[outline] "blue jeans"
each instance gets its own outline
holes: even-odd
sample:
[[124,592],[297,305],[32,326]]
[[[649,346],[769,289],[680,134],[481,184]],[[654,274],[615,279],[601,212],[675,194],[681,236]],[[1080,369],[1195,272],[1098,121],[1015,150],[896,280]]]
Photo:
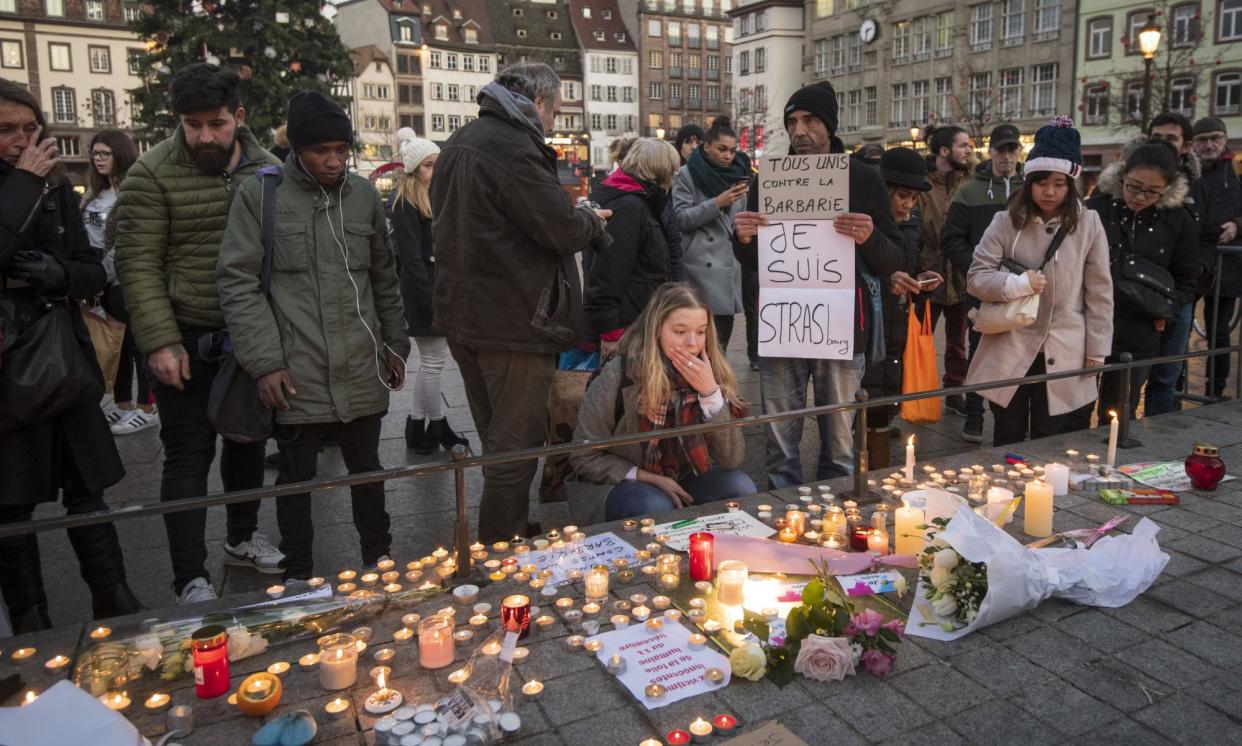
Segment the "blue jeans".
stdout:
[[[633,480],[625,480],[614,487],[607,496],[605,507],[606,520],[610,521],[639,516],[663,514],[676,508],[673,501],[655,485]],[[713,467],[702,475],[692,475],[680,481],[681,487],[694,498],[696,504],[746,497],[755,494],[758,490],[750,477],[740,470],[731,470],[720,467]]]
[[[853,401],[862,377],[864,356],[859,354],[851,361],[780,358],[760,358],[760,382],[764,413],[786,412],[805,408],[808,378],[812,384],[815,407]],[[768,425],[765,468],[772,490],[803,484],[800,449],[804,424],[802,418]],[[820,433],[820,444],[816,480],[821,481],[853,473],[852,411],[816,417]]]
[[[1145,399],[1145,415],[1157,415],[1180,410],[1180,403],[1175,395],[1178,380],[1182,373],[1185,362],[1154,364],[1147,380]],[[1159,355],[1181,354],[1187,352],[1189,336],[1193,322],[1194,302],[1184,306],[1167,324],[1161,336]]]

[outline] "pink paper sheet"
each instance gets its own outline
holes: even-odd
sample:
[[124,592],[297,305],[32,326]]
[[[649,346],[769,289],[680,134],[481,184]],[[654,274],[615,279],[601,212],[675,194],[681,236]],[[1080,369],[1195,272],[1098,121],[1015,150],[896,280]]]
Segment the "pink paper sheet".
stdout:
[[814,573],[811,561],[820,562],[826,561],[833,574],[846,575],[862,573],[879,564],[896,567],[917,568],[917,559],[910,555],[888,555],[877,558],[863,552],[850,552],[805,545],[783,543],[766,539],[725,535],[719,535],[715,537],[714,561],[737,560],[745,562],[751,572],[797,574],[805,575]]

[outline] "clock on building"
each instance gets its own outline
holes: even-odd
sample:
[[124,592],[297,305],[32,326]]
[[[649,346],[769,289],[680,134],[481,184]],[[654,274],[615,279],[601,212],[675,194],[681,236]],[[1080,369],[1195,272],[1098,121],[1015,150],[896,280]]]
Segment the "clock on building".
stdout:
[[875,40],[877,34],[878,28],[876,21],[869,18],[863,20],[859,27],[858,34],[861,41],[866,44],[869,44]]

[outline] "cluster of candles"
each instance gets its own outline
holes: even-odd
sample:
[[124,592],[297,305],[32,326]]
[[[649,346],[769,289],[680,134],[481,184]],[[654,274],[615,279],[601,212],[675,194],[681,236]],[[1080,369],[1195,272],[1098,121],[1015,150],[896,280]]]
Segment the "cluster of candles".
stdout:
[[638,746],[662,746],[666,743],[670,746],[682,746],[693,743],[706,743],[713,735],[724,736],[732,735],[738,726],[738,721],[735,716],[728,714],[720,714],[709,720],[701,717],[697,718],[685,729],[675,729],[666,734],[663,742],[654,738],[646,739],[640,742]]

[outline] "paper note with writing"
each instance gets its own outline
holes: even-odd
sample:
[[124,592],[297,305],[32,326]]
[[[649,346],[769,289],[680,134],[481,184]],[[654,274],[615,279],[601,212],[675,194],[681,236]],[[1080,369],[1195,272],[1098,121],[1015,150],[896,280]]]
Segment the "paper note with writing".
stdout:
[[738,511],[661,524],[654,527],[655,534],[668,536],[667,547],[676,551],[688,551],[688,537],[693,533],[704,531],[719,535],[732,535],[764,538],[772,535],[776,531],[745,511]]
[[580,543],[568,543],[563,547],[529,552],[521,564],[534,563],[540,571],[550,568],[553,573],[549,581],[554,585],[560,585],[568,582],[567,574],[573,570],[584,570],[594,565],[601,564],[610,565],[614,559],[622,558],[631,563],[637,563],[636,549],[610,531],[597,535],[589,536]]
[[720,746],[809,746],[803,740],[776,721],[770,721],[753,730],[724,742]]
[[[1149,487],[1177,492],[1192,490],[1193,486],[1182,461],[1166,461],[1162,462],[1140,462],[1119,467],[1119,471],[1140,483]],[[1234,476],[1226,475],[1222,481],[1233,480]]]
[[896,581],[901,577],[898,573],[891,571],[871,573],[838,576],[838,580],[848,596],[871,595],[894,592],[896,591]]
[[762,357],[781,357],[838,360],[852,360],[854,353],[854,292],[839,290],[814,290],[794,288],[761,287],[758,316],[759,352]]
[[761,287],[781,287],[826,290],[840,290],[852,294],[855,286],[854,277],[855,245],[852,239],[835,231],[832,221],[792,219],[759,227],[758,237],[758,258]]
[[[595,636],[603,645],[596,656],[605,666],[615,653],[625,661],[625,670],[617,678],[632,694],[649,709],[656,709],[692,696],[724,689],[730,678],[729,659],[710,646],[700,650],[691,650],[689,644],[690,630],[683,625],[669,623],[656,632],[648,631],[645,624],[636,624]],[[665,686],[666,695],[658,700],[648,699],[645,694],[646,687],[654,682]],[[722,670],[725,678],[719,683],[709,683],[703,675],[711,668]]]
[[840,214],[848,211],[849,191],[849,156],[845,154],[768,156],[760,159],[759,178],[759,211],[771,220],[799,219],[830,220]]

